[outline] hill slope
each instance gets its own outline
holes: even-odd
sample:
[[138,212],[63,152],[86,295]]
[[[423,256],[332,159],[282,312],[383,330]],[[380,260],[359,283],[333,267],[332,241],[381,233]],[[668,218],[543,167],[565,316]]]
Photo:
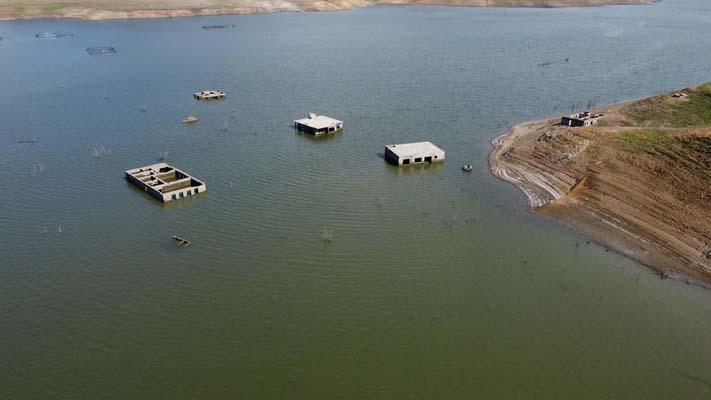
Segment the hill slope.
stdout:
[[711,84],[683,90],[688,97],[674,97],[669,94],[597,110],[605,115],[597,126],[582,128],[562,126],[559,119],[532,122],[517,126],[508,133],[494,140],[495,149],[490,156],[491,170],[498,176],[514,183],[526,193],[535,212],[557,219],[590,235],[596,240],[632,257],[653,268],[664,277],[673,277],[711,287]]

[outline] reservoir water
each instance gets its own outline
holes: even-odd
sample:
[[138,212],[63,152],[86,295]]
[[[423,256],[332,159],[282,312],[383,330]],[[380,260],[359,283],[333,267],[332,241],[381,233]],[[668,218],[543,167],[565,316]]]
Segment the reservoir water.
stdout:
[[[508,399],[545,398],[702,399],[711,391],[711,292],[658,277],[644,267],[595,244],[566,227],[530,214],[523,193],[489,175],[486,159],[492,138],[517,122],[569,112],[573,106],[604,105],[711,80],[711,4],[705,0],[668,0],[650,5],[576,9],[471,9],[428,7],[377,7],[341,12],[93,22],[65,20],[0,21],[0,182],[0,399]],[[207,193],[163,206],[125,182],[122,171],[157,162],[166,151],[170,163],[206,181]],[[447,151],[444,165],[397,169],[381,159],[384,144],[430,140]],[[311,111],[345,120],[345,132],[319,139],[294,132],[289,123]],[[206,89],[226,90],[226,100],[197,103],[191,93]],[[117,55],[89,56],[86,47],[115,46]],[[37,32],[72,33],[74,37],[54,40],[34,38]],[[176,247],[172,234],[193,241],[190,249]],[[204,24],[235,24],[233,29],[202,30]],[[189,127],[179,122],[191,113],[201,119]],[[459,170],[466,161],[475,165],[471,175]],[[35,136],[37,143],[16,143]]]

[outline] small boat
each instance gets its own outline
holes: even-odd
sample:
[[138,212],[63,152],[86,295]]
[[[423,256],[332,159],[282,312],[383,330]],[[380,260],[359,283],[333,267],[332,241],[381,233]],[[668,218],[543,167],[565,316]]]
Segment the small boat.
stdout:
[[471,172],[473,169],[473,167],[471,163],[466,163],[462,168],[463,171],[467,172]]
[[183,123],[193,123],[198,121],[198,118],[192,115],[185,118],[180,122]]
[[172,238],[177,241],[177,245],[180,247],[184,248],[188,247],[192,244],[191,242],[180,237],[175,235],[173,235]]

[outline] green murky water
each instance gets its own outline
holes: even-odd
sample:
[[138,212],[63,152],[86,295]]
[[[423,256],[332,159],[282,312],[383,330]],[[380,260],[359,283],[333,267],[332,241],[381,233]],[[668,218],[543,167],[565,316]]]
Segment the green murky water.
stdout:
[[[0,177],[3,181],[0,214],[0,395],[1,399],[254,399],[615,398],[702,399],[711,392],[711,298],[708,291],[660,279],[641,266],[591,243],[560,225],[528,214],[523,194],[488,174],[486,159],[492,138],[515,122],[568,112],[572,104],[606,104],[709,80],[711,55],[698,49],[711,42],[711,6],[700,0],[670,0],[650,6],[555,10],[378,7],[337,13],[264,15],[143,21],[44,21],[0,22],[0,114]],[[207,194],[163,207],[122,180],[123,170],[152,163],[166,150],[169,162],[207,181]],[[385,164],[380,155],[385,144],[429,140],[448,151],[445,165],[400,170]],[[312,111],[347,121],[344,133],[318,140],[293,132],[288,123]],[[200,104],[190,94],[202,89],[225,89],[228,99]],[[117,55],[92,58],[84,49],[93,46],[115,46]],[[41,41],[35,32],[73,32],[74,38]],[[180,250],[170,238],[174,233],[193,241],[193,247]],[[233,30],[202,30],[202,24],[236,24]],[[178,122],[191,113],[201,121],[188,127]],[[476,171],[463,175],[460,165],[472,161]],[[17,139],[33,137],[39,143],[17,144]],[[322,240],[324,230],[334,235],[331,243]],[[103,146],[111,155],[94,157]]]

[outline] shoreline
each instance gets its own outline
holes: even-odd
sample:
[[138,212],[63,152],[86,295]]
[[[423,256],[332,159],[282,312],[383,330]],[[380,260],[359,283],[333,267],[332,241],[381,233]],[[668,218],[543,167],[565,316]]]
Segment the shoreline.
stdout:
[[613,5],[640,5],[656,3],[660,0],[304,0],[265,1],[249,0],[236,0],[233,4],[227,5],[220,3],[210,4],[196,3],[192,0],[168,0],[176,7],[165,7],[166,3],[162,3],[163,7],[152,7],[150,3],[129,3],[122,7],[109,6],[101,8],[102,2],[97,2],[96,7],[87,7],[85,3],[75,3],[71,1],[63,3],[44,3],[34,0],[27,0],[23,2],[11,3],[6,0],[0,0],[0,21],[47,19],[73,19],[95,21],[129,19],[150,19],[207,16],[242,15],[290,12],[317,12],[342,11],[381,5],[411,5],[474,8],[564,8],[597,7]]
[[[490,171],[498,178],[514,185],[523,192],[533,213],[555,220],[580,232],[607,248],[633,259],[650,268],[663,278],[669,278],[711,289],[711,261],[708,237],[708,226],[692,226],[695,218],[711,220],[709,208],[694,209],[695,214],[684,215],[679,205],[685,203],[674,198],[673,191],[665,187],[656,192],[655,181],[646,181],[649,175],[637,174],[634,168],[649,161],[640,156],[615,149],[609,153],[610,144],[622,135],[632,135],[648,131],[649,127],[626,125],[624,113],[640,104],[663,101],[671,96],[665,95],[629,101],[595,110],[610,115],[602,118],[611,118],[600,127],[586,128],[571,128],[560,125],[560,118],[548,118],[516,124],[508,131],[492,139],[493,149],[488,158]],[[711,129],[704,126],[686,129],[681,134],[678,129],[655,127],[650,129],[660,130],[674,140],[679,135],[699,135],[706,144],[711,136]],[[679,212],[674,216],[667,214],[676,207]],[[606,168],[607,163],[615,166]],[[561,160],[550,158],[560,156]]]

